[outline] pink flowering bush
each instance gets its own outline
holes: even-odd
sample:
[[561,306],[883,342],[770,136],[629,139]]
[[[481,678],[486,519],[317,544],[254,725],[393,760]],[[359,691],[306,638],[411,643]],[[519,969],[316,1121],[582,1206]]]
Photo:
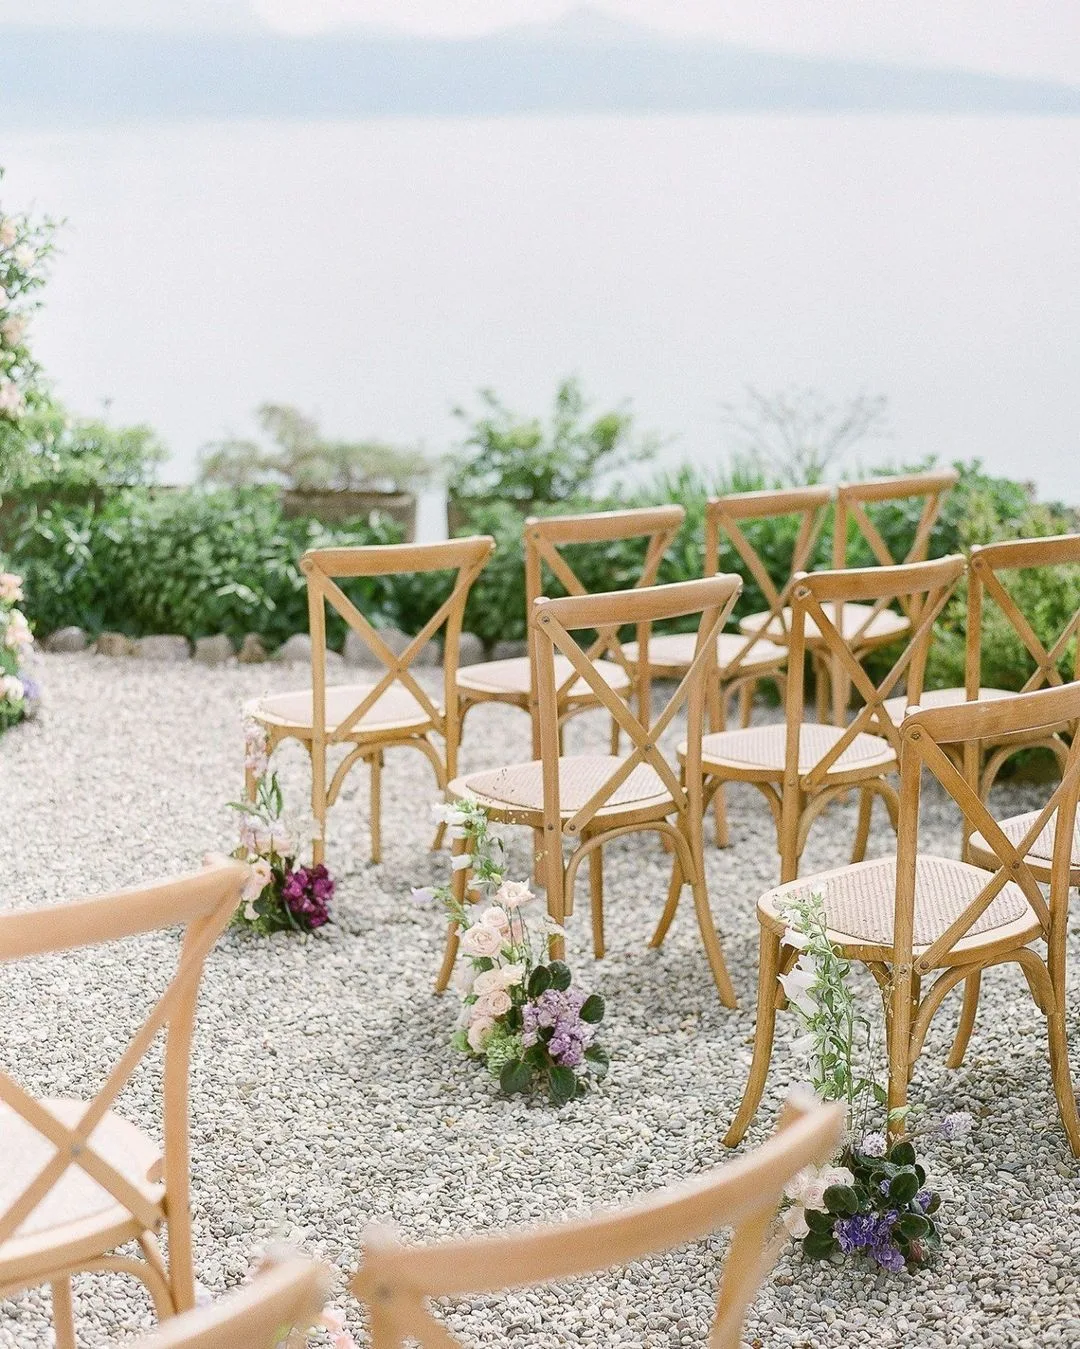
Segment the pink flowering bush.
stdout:
[[38,684],[29,671],[28,665],[33,649],[33,638],[27,620],[19,605],[23,599],[21,576],[0,569],[0,733],[35,713],[38,701]]
[[460,927],[460,950],[467,960],[454,979],[463,1001],[452,1043],[461,1052],[485,1063],[506,1094],[544,1091],[557,1106],[585,1093],[591,1079],[600,1080],[608,1071],[608,1054],[594,1039],[605,1012],[604,998],[574,988],[570,969],[564,962],[545,960],[547,937],[560,930],[546,918],[536,923],[537,937],[531,931],[524,911],[534,898],[527,884],[505,879],[501,842],[491,833],[485,812],[473,802],[463,801],[451,806],[437,805],[436,814],[448,827],[452,838],[468,840],[468,850],[453,859],[452,867],[472,871],[472,889],[480,894],[480,903],[460,905],[449,887],[413,889],[413,899],[420,903],[439,902]]
[[245,770],[255,789],[254,799],[230,803],[241,815],[240,840],[233,856],[250,864],[251,876],[234,921],[263,934],[285,930],[309,933],[329,922],[335,883],[324,865],[298,866],[295,836],[283,819],[283,797],[276,773],[270,772],[264,730],[255,720],[245,722]]

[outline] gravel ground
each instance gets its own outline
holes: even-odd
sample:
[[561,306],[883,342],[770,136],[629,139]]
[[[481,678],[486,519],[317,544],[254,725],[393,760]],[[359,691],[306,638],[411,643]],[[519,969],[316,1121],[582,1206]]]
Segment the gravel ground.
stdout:
[[[614,1066],[603,1088],[561,1110],[500,1099],[490,1079],[447,1047],[455,1002],[431,996],[442,924],[409,903],[408,886],[440,881],[447,863],[427,851],[432,780],[421,756],[404,752],[387,760],[384,864],[366,862],[366,775],[354,775],[331,819],[329,861],[339,880],[335,925],[312,940],[227,933],[207,963],[193,1062],[193,1196],[197,1276],[216,1293],[238,1282],[260,1244],[283,1233],[348,1272],[368,1221],[394,1221],[409,1240],[581,1213],[597,1203],[618,1203],[725,1160],[720,1139],[739,1102],[750,1058],[756,967],[755,899],[777,878],[772,821],[752,788],[730,793],[732,848],[707,850],[711,901],[742,1007],[731,1013],[718,1004],[687,899],[661,952],[645,949],[666,889],[667,858],[647,835],[612,845],[607,870],[610,955],[598,966],[589,957],[586,904],[571,925],[569,951],[584,980],[609,999],[604,1038]],[[913,1082],[913,1101],[972,1112],[978,1121],[968,1153],[930,1152],[931,1173],[945,1193],[942,1252],[933,1269],[911,1276],[878,1274],[861,1263],[807,1266],[789,1246],[752,1307],[745,1336],[750,1345],[1048,1345],[1080,1342],[1080,1182],[1055,1115],[1042,1022],[1016,972],[990,974],[967,1064],[954,1074],[943,1067],[958,1008],[957,995],[939,1015]],[[235,821],[225,804],[240,786],[239,705],[247,696],[303,683],[303,668],[169,666],[88,656],[45,657],[46,716],[0,741],[3,903],[18,907],[66,899],[192,867],[208,849],[231,847]],[[4,1060],[32,1090],[57,1094],[92,1093],[177,955],[174,934],[3,971]],[[468,1345],[703,1345],[725,1235],[603,1278],[448,1306],[449,1327]],[[81,1276],[75,1286],[81,1345],[119,1343],[150,1322],[148,1302],[132,1280]],[[470,714],[464,768],[527,757],[527,721],[518,713],[491,707]],[[0,1308],[0,1345],[50,1345],[47,1298],[35,1290]],[[854,808],[839,806],[815,829],[805,871],[846,860]],[[768,1093],[747,1142],[764,1137],[796,1069],[780,1046]],[[931,799],[925,831],[927,845],[955,856],[959,827],[953,811]],[[141,1071],[121,1102],[131,1117],[153,1128],[155,1076]],[[306,797],[304,763],[295,746],[279,755],[288,799]],[[999,791],[999,814],[1032,807],[1038,789]],[[583,718],[571,742],[603,744],[607,722]],[[892,847],[886,823],[875,815],[870,854]],[[525,874],[528,839],[512,834],[512,854]]]

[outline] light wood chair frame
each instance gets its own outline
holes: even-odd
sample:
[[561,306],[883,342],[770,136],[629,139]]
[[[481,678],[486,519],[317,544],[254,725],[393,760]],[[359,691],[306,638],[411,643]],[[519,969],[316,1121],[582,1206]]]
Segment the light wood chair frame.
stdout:
[[[1011,962],[1021,966],[1036,1005],[1047,1018],[1051,1073],[1063,1126],[1074,1155],[1080,1155],[1080,1124],[1069,1069],[1065,1016],[1068,910],[1071,850],[1080,782],[1080,740],[1074,741],[1061,782],[1018,845],[1009,841],[955,763],[950,749],[1003,735],[1030,734],[1080,717],[1080,683],[1002,699],[913,712],[903,722],[893,943],[878,945],[831,932],[831,938],[846,958],[866,964],[883,990],[889,1067],[888,1108],[891,1113],[906,1106],[908,1085],[934,1015],[949,992],[959,983],[965,983],[964,1002],[949,1066],[961,1063],[974,1023],[980,977],[984,969]],[[924,769],[932,775],[959,808],[971,828],[981,832],[994,859],[986,884],[938,938],[922,948],[913,946],[920,802]],[[799,953],[783,944],[784,926],[759,911],[761,935],[757,1024],[753,1062],[744,1100],[724,1142],[733,1147],[742,1139],[761,1099],[771,1055],[776,1011],[784,1003],[777,977],[791,967]],[[971,929],[1008,882],[1021,887],[1031,911],[983,935],[969,935]],[[1051,820],[1057,826],[1050,873],[1029,864],[1028,852]],[[1044,897],[1038,881],[1049,874],[1049,897]],[[1045,940],[1045,960],[1029,943]],[[893,1116],[890,1132],[902,1132],[903,1125]],[[921,981],[936,973],[933,983],[925,992]]]
[[[851,861],[860,861],[866,854],[874,795],[882,797],[895,829],[899,800],[886,775],[896,771],[900,750],[899,730],[883,706],[905,677],[921,688],[933,625],[964,573],[964,558],[955,556],[932,562],[804,574],[798,577],[792,595],[785,722],[786,733],[785,760],[779,785],[765,777],[760,767],[749,763],[743,768],[706,766],[705,804],[724,781],[748,781],[764,795],[776,824],[782,883],[795,879],[811,826],[827,807],[856,787],[860,793],[860,809]],[[799,772],[800,733],[803,726],[805,673],[808,650],[805,627],[810,619],[820,634],[817,649],[834,661],[863,699],[863,706],[824,755],[807,772]],[[918,616],[896,661],[876,686],[831,616],[846,601],[880,605],[914,596],[922,598]],[[874,734],[892,747],[895,757],[890,765],[835,769],[836,763],[859,734]]]
[[[580,862],[589,858],[593,941],[597,959],[604,955],[602,846],[632,832],[653,831],[670,844],[673,854],[672,875],[665,907],[650,945],[659,947],[670,926],[685,884],[691,887],[699,929],[721,1000],[731,1008],[737,1003],[710,911],[703,858],[701,744],[705,711],[705,691],[716,661],[716,639],[736,602],[742,583],[738,575],[721,576],[642,589],[535,601],[532,615],[543,771],[543,810],[539,813],[477,795],[493,821],[539,828],[538,872],[545,882],[549,915],[560,927],[573,911],[574,886]],[[654,723],[644,722],[609,686],[573,633],[584,629],[614,632],[630,623],[641,629],[657,621],[685,617],[696,612],[700,617],[694,660]],[[575,678],[581,677],[630,742],[631,750],[584,804],[564,821],[560,807],[558,710],[559,692],[555,674],[556,653],[568,658]],[[685,703],[693,752],[684,775],[676,774],[657,744]],[[669,795],[647,803],[609,804],[611,798],[639,764],[653,769]],[[457,926],[451,921],[437,991],[446,988],[457,954]],[[468,892],[468,870],[454,873],[455,893],[462,902]],[[552,956],[563,953],[563,938],[552,938]],[[465,844],[458,839],[454,851],[463,852]],[[572,846],[564,863],[564,841]]]
[[460,1344],[432,1314],[427,1303],[435,1299],[485,1293],[577,1277],[646,1258],[707,1237],[723,1226],[734,1229],[723,1268],[709,1340],[710,1349],[738,1349],[746,1312],[784,1242],[775,1236],[775,1217],[786,1184],[804,1167],[823,1164],[836,1152],[843,1126],[842,1109],[794,1097],[785,1106],[777,1134],[751,1154],[620,1210],[599,1213],[584,1219],[513,1232],[404,1248],[390,1230],[370,1230],[366,1237],[362,1264],[350,1287],[367,1308],[373,1349],[398,1349],[408,1337],[427,1349],[459,1349]]
[[[637,509],[527,518],[523,527],[528,657],[533,675],[529,691],[459,689],[462,721],[471,708],[482,702],[499,702],[522,708],[531,718],[533,758],[540,758],[540,721],[535,676],[535,647],[531,616],[534,603],[545,596],[545,570],[559,582],[569,597],[586,596],[586,589],[560,550],[569,546],[646,539],[646,554],[633,590],[654,585],[660,564],[686,519],[684,507],[673,504]],[[589,649],[589,660],[605,659],[616,663],[625,673],[641,707],[648,709],[651,693],[648,671],[631,663],[621,648],[617,629],[599,630]],[[577,675],[567,678],[557,690],[559,729],[574,715],[597,705],[591,690],[577,688]],[[612,752],[618,752],[618,726],[612,721]]]
[[[960,477],[955,469],[944,469],[908,475],[881,477],[839,484],[836,492],[833,536],[832,569],[839,570],[849,567],[849,520],[871,550],[878,564],[884,567],[917,563],[927,560],[933,530],[947,495]],[[902,559],[893,555],[867,509],[870,505],[920,498],[926,498],[910,547]],[[819,720],[824,720],[826,680],[832,687],[832,713],[834,724],[843,724],[851,689],[835,663],[823,663],[819,672],[822,688]],[[850,639],[853,650],[870,649],[896,641],[903,633],[891,633],[874,639],[868,635],[869,628],[884,606],[875,606]],[[917,596],[899,597],[899,606],[910,625],[917,617]],[[837,611],[837,626],[842,629],[842,613]]]
[[[206,958],[238,905],[249,868],[238,862],[224,859],[202,871],[148,886],[69,903],[0,915],[0,961],[7,962],[120,940],[179,925],[185,928],[176,969],[169,983],[107,1075],[104,1084],[73,1126],[66,1125],[8,1074],[0,1070],[0,1101],[56,1147],[52,1157],[0,1216],[0,1295],[11,1296],[27,1287],[50,1283],[57,1349],[75,1349],[71,1278],[78,1272],[115,1272],[133,1275],[147,1287],[160,1320],[194,1306],[189,1167],[189,1066],[198,988]],[[160,1196],[152,1199],[95,1150],[89,1140],[162,1030],[166,1033],[163,1075],[164,1135],[160,1174],[146,1178],[160,1185]],[[79,1168],[107,1192],[126,1213],[106,1230],[86,1218],[19,1237],[17,1230],[73,1166]],[[131,1240],[139,1244],[142,1260],[115,1251]],[[169,1237],[167,1267],[156,1237],[164,1229]]]
[[[212,1304],[179,1315],[148,1336],[139,1339],[130,1349],[280,1349],[301,1349],[309,1343],[304,1331],[315,1322],[323,1310],[330,1285],[330,1271],[324,1266],[303,1258],[285,1260]],[[283,1332],[295,1326],[294,1334],[283,1339]]]
[[[306,578],[312,658],[312,719],[310,729],[280,724],[259,714],[257,702],[247,710],[266,727],[270,754],[283,739],[296,738],[308,746],[312,776],[311,803],[316,832],[311,842],[314,862],[324,861],[328,815],[350,770],[361,760],[370,766],[370,813],[371,861],[381,862],[381,777],[386,750],[406,747],[420,751],[431,763],[440,792],[456,772],[461,724],[456,682],[463,617],[470,590],[487,563],[496,543],[490,536],[474,536],[427,544],[362,546],[311,550],[304,554],[299,565]],[[374,625],[343,592],[339,580],[444,570],[458,573],[449,594],[400,654],[395,654]],[[329,732],[326,725],[326,605],[338,613],[385,669],[354,708]],[[397,685],[411,694],[429,721],[419,729],[414,719],[396,729],[390,724],[363,727],[363,719],[382,695]],[[444,627],[442,706],[428,694],[413,672],[420,654]],[[340,745],[352,746],[330,777],[327,768],[328,749]],[[445,826],[440,826],[433,847],[441,846]],[[431,738],[432,734],[444,740],[442,754]],[[254,797],[254,784],[249,775],[247,786],[249,799]]]

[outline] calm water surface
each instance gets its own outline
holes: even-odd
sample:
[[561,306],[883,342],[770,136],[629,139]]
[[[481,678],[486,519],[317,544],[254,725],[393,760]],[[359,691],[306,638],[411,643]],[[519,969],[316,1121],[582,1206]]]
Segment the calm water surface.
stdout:
[[[1080,250],[1080,122],[1070,120],[821,116],[372,121],[346,124],[221,123],[7,135],[0,153],[7,206],[31,203],[69,220],[46,309],[37,322],[39,355],[69,401],[87,412],[109,398],[115,417],[150,421],[164,433],[174,454],[173,477],[189,476],[198,446],[228,430],[247,430],[249,411],[263,399],[293,402],[321,413],[328,431],[447,445],[454,432],[447,410],[486,383],[526,410],[546,405],[557,377],[576,370],[599,400],[631,396],[642,425],[675,438],[664,455],[710,463],[723,456],[721,406],[744,386],[815,385],[838,397],[864,389],[889,395],[894,436],[863,459],[981,455],[993,469],[1035,479],[1044,492],[1080,503]],[[428,502],[426,533],[435,529],[438,509]]]

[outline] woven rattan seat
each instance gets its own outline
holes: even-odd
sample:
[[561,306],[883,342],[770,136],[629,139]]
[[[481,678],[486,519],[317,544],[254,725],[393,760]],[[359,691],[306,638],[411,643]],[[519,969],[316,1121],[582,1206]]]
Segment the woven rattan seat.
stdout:
[[[780,666],[786,659],[786,649],[762,638],[747,649],[746,637],[733,633],[721,633],[717,641],[717,662],[721,674],[737,660],[739,670],[770,669]],[[650,637],[647,647],[650,666],[656,675],[664,670],[679,671],[688,668],[693,658],[696,639],[696,633],[664,634]],[[631,664],[638,661],[638,643],[634,641],[623,644],[623,650]]]
[[[878,643],[905,635],[910,629],[910,619],[889,609],[882,609],[871,618],[873,606],[861,603],[847,602],[842,605],[842,635],[845,641]],[[748,615],[740,621],[740,629],[746,633],[763,632],[768,638],[778,642],[786,641],[791,619],[791,608],[784,608],[783,620],[766,612]],[[808,616],[805,629],[807,643],[819,643],[823,640],[818,625]],[[827,604],[822,606],[829,618],[835,622],[836,604]]]
[[[527,700],[531,687],[530,661],[527,656],[475,664],[459,668],[457,675],[458,688],[485,694],[519,694]],[[600,659],[593,662],[605,681],[615,691],[624,695],[631,687],[631,679],[628,673],[613,662]],[[581,698],[593,698],[592,692],[582,678],[577,678],[564,696],[570,699]],[[572,675],[572,668],[566,657],[558,656],[555,662],[556,683],[560,686]]]
[[[773,777],[781,777],[784,771],[787,730],[783,724],[775,724],[707,735],[703,741],[703,765],[707,772],[715,768],[759,769]],[[895,762],[895,752],[884,738],[860,732],[828,770],[835,773],[864,769],[877,773]],[[844,729],[826,725],[804,724],[800,729],[799,773],[808,773],[844,735]],[[685,744],[679,747],[680,757],[685,753]]]
[[[957,706],[967,701],[965,689],[961,688],[944,688],[946,689],[926,690],[921,693],[918,702],[919,709]],[[900,724],[908,708],[908,698],[904,695],[886,700],[883,705],[886,712],[895,723]],[[993,701],[1012,696],[1008,691],[990,687],[980,687],[978,701]]]
[[[400,684],[390,686],[351,729],[350,734],[396,731],[418,731],[432,727],[431,718],[409,690]],[[312,691],[308,690],[265,696],[249,704],[245,710],[264,723],[286,729],[290,735],[309,739],[312,733]],[[373,686],[369,683],[326,688],[326,732],[331,735],[340,723],[358,706]]]
[[[27,1260],[37,1246],[52,1255],[52,1245],[46,1234],[77,1224],[80,1235],[113,1245],[139,1233],[139,1225],[130,1212],[81,1168],[73,1165],[47,1193],[8,1241],[0,1245],[0,1282],[4,1281],[7,1263]],[[91,1135],[89,1145],[152,1202],[158,1202],[165,1191],[160,1181],[147,1179],[161,1163],[162,1149],[134,1125],[109,1110]],[[8,1208],[55,1153],[55,1147],[13,1110],[0,1106],[0,1155],[5,1159],[0,1171],[0,1213]],[[87,1108],[87,1102],[68,1099],[41,1099],[40,1104],[69,1127],[74,1127]]]
[[[542,762],[537,761],[471,774],[450,785],[451,794],[469,794],[508,806],[539,812],[543,809]],[[611,776],[621,761],[617,756],[588,755],[559,757],[560,813],[571,815],[578,811]],[[615,806],[660,807],[671,802],[670,794],[653,768],[644,764],[636,766],[603,807],[605,811]]]
[[[1051,865],[1055,834],[1056,817],[1052,817],[1032,845],[1027,855],[1031,865],[1042,864],[1047,868]],[[1030,812],[998,821],[999,825],[1009,842],[1018,847],[1038,817],[1039,812]],[[973,853],[981,853],[991,860],[991,865],[999,865],[981,832],[976,832],[971,835],[970,844]],[[1080,867],[1080,815],[1075,825],[1071,862],[1072,867]]]
[[[781,886],[767,892],[758,903],[764,917],[782,921],[785,908],[793,900],[819,894],[823,901],[831,939],[841,945],[855,943],[889,947],[893,941],[897,867],[895,857],[856,863]],[[919,854],[916,859],[916,879],[913,944],[916,949],[924,949],[940,937],[988,883],[985,869],[935,855]],[[1019,885],[1008,883],[970,928],[966,938],[988,934],[1027,918],[1037,931],[1040,925]]]

